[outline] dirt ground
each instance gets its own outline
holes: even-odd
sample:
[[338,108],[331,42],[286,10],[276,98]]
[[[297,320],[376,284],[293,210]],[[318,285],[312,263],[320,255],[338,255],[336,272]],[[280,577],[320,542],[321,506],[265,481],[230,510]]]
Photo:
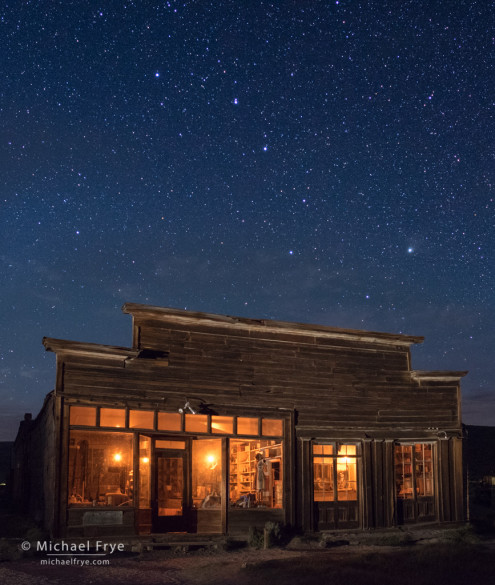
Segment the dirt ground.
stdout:
[[[282,548],[259,550],[249,548],[233,551],[216,550],[191,553],[181,552],[155,551],[129,556],[106,555],[111,564],[103,566],[51,565],[41,564],[48,556],[39,556],[0,563],[0,584],[11,585],[229,585],[289,584],[294,585],[410,585],[464,585],[472,583],[495,585],[495,545],[491,542],[475,544],[427,542],[410,546],[384,546],[348,545],[325,548],[312,547],[301,550]],[[63,557],[69,564],[72,557]]]

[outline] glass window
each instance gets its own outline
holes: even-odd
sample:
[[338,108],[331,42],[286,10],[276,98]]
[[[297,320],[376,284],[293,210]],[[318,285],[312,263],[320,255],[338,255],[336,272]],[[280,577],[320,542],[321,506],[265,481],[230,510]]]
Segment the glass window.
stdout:
[[181,431],[181,414],[177,413],[158,412],[158,430]]
[[192,442],[192,491],[193,503],[196,509],[216,509],[220,511],[222,502],[222,451],[221,447],[222,443],[222,439],[197,439]]
[[334,459],[329,457],[315,457],[313,466],[314,480],[314,501],[334,501]]
[[156,440],[155,443],[155,448],[160,449],[176,449],[180,450],[185,449],[186,446],[185,441],[163,440]]
[[125,409],[101,408],[100,411],[100,427],[125,427]]
[[213,434],[233,434],[233,417],[212,415],[211,420],[211,430]]
[[195,432],[208,433],[208,416],[196,414],[197,415],[189,414],[185,414],[185,428],[186,432]]
[[96,426],[96,408],[94,407],[70,406],[70,424],[73,425]]
[[129,427],[133,428],[154,429],[154,411],[149,411],[129,410]]
[[415,499],[415,497],[434,496],[433,483],[433,471],[432,444],[422,443],[417,443],[413,445],[401,444],[395,446],[395,471],[396,493],[398,499]]
[[334,444],[313,444],[313,481],[314,501],[326,502],[345,501],[354,501],[358,500],[357,483],[357,446],[352,444],[339,444],[337,454],[335,454]]
[[257,418],[237,417],[237,435],[259,435],[259,419]]
[[313,446],[313,454],[318,455],[329,455],[333,454],[333,445],[315,444]]
[[278,419],[268,419],[262,418],[262,435],[269,436],[283,436],[283,427],[282,420]]
[[132,435],[128,433],[80,431],[71,430],[69,444],[68,489],[69,505],[75,505],[79,504],[97,506],[125,506],[133,504],[133,466]]
[[230,444],[229,496],[230,505],[241,509],[257,507],[262,508],[283,508],[283,443],[272,440],[243,440],[231,439]]
[[148,437],[140,436],[139,441],[139,508],[149,508],[151,505],[150,501],[151,493],[151,439]]

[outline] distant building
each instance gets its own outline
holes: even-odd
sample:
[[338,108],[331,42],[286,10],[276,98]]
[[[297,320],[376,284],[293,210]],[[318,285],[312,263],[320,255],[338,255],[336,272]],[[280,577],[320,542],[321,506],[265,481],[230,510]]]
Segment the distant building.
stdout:
[[55,536],[96,536],[177,532],[246,535],[250,526],[263,526],[267,521],[282,522],[310,532],[332,529],[379,528],[411,523],[463,521],[464,517],[460,403],[460,379],[466,372],[414,371],[410,365],[410,345],[423,341],[421,337],[241,318],[126,303],[122,311],[133,316],[133,344],[128,348],[46,338],[42,342],[57,358],[55,386],[35,420],[23,420],[15,445],[14,493],[17,500]]

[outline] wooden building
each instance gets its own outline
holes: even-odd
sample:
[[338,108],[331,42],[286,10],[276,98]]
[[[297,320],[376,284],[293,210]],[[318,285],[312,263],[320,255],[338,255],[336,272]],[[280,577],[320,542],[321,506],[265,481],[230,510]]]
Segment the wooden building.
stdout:
[[56,383],[36,420],[23,420],[15,446],[15,495],[56,536],[99,536],[179,532],[240,535],[269,521],[292,525],[306,531],[381,528],[410,523],[463,521],[464,517],[460,399],[460,379],[466,372],[412,371],[409,347],[424,338],[284,322],[232,317],[127,303],[122,310],[133,318],[133,344],[129,348],[44,338],[44,348],[57,354]]

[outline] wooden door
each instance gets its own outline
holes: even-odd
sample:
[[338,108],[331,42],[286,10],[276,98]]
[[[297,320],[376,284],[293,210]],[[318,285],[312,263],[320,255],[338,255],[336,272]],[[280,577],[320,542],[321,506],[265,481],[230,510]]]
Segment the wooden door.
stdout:
[[188,530],[187,483],[188,479],[187,456],[186,452],[156,451],[154,470],[155,474],[153,512],[153,532],[184,532]]

